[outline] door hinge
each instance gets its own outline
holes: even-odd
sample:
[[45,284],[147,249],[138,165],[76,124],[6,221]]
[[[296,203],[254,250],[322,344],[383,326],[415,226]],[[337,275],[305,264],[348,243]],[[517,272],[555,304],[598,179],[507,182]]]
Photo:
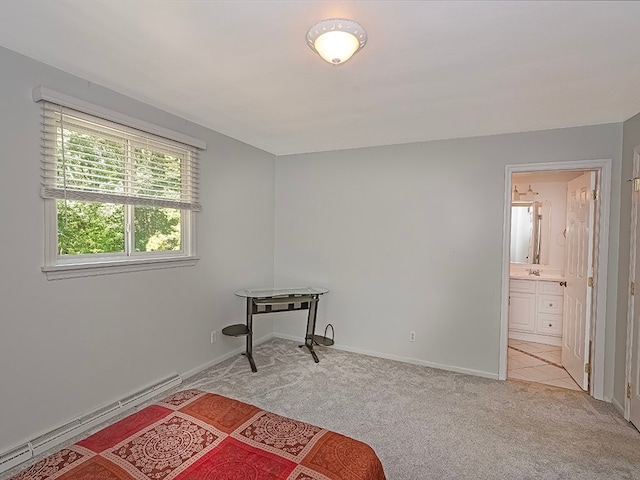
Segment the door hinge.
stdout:
[[596,189],[592,190],[592,196],[593,200],[597,200],[598,196],[598,190],[594,190]]
[[631,384],[629,383],[628,382],[626,392],[627,398],[631,398],[631,392],[632,392],[631,388]]
[[630,293],[633,297],[635,293],[635,282],[631,282],[630,289]]
[[588,280],[588,286],[590,287],[594,287],[594,277],[589,277]]
[[586,363],[584,368],[585,372],[585,373],[590,374],[591,374],[591,367],[590,363]]

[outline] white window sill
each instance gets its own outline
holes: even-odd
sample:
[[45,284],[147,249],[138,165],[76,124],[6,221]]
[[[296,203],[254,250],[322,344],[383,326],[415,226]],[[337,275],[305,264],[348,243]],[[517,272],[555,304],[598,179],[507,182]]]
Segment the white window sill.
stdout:
[[42,270],[46,275],[48,280],[54,280],[85,277],[152,270],[190,266],[195,265],[200,257],[191,256],[185,257],[116,260],[110,261],[66,264],[51,266],[43,266]]

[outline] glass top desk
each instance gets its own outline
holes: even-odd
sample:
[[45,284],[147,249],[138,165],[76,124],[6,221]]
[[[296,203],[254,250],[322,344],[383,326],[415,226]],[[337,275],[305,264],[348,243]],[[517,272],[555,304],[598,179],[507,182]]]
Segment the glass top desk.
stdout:
[[328,289],[317,287],[297,287],[295,288],[282,288],[278,289],[266,288],[248,289],[235,291],[235,295],[246,299],[246,324],[231,325],[222,329],[222,334],[230,336],[246,336],[246,348],[245,352],[253,372],[258,372],[252,354],[253,315],[298,310],[308,310],[307,326],[304,345],[299,346],[308,349],[316,363],[320,362],[313,348],[316,321],[317,307],[321,295],[328,293]]

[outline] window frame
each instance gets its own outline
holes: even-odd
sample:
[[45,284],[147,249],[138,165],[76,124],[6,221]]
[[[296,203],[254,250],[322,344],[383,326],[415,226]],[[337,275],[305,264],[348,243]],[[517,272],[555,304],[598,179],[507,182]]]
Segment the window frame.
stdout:
[[[195,265],[199,258],[196,253],[197,211],[185,209],[181,209],[181,249],[168,251],[136,252],[133,244],[128,252],[116,253],[69,255],[58,255],[58,228],[56,198],[43,198],[44,206],[44,260],[42,269],[48,280],[53,280],[169,268]],[[32,91],[34,102],[45,101],[57,104],[90,115],[153,135],[159,136],[200,149],[206,148],[206,144],[200,140],[115,112],[88,103],[43,87],[38,87]],[[129,208],[133,214],[134,205],[124,205],[124,209]],[[125,234],[125,242],[129,242],[128,234]],[[135,229],[131,224],[131,231]]]
[[45,205],[45,258],[42,270],[46,275],[48,280],[52,280],[141,271],[195,265],[199,258],[196,254],[196,245],[195,238],[196,212],[183,210],[182,215],[181,241],[182,251],[142,252],[131,252],[132,255],[107,253],[103,254],[70,255],[60,256],[57,252],[57,208],[55,199],[44,199]]

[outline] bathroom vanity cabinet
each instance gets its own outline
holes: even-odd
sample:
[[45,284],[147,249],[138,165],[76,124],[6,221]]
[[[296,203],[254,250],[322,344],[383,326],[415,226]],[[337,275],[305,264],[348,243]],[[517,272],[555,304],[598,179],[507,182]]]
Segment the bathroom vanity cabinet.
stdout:
[[563,314],[563,287],[560,280],[525,278],[510,278],[509,305],[509,338],[555,345],[561,345]]

